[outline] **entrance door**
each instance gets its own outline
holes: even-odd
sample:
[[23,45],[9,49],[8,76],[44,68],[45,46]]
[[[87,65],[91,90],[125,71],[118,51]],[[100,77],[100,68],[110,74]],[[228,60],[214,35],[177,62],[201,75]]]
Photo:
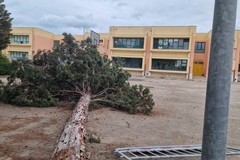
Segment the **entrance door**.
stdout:
[[193,75],[196,76],[200,76],[204,75],[203,67],[204,63],[202,62],[194,62],[193,69]]

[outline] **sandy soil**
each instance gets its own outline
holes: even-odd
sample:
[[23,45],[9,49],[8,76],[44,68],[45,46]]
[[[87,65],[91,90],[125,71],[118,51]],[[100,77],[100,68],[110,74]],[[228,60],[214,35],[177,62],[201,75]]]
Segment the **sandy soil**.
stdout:
[[[107,108],[99,109],[89,113],[89,120],[87,128],[89,135],[95,135],[101,139],[101,144],[92,143],[87,145],[87,149],[91,154],[91,160],[120,160],[113,152],[115,148],[124,147],[144,146],[165,145],[201,144],[202,134],[204,105],[205,101],[206,81],[195,81],[173,80],[150,78],[133,78],[129,81],[134,84],[142,84],[151,88],[156,103],[153,112],[150,116],[138,115],[133,115]],[[71,108],[39,108],[17,107],[0,103],[0,160],[44,160],[49,159],[57,139],[61,132],[66,120],[71,114]],[[240,83],[233,83],[232,87],[231,96],[229,127],[228,146],[240,147],[240,115],[240,103],[239,99],[240,91]],[[228,160],[239,160],[240,156],[229,157]]]
[[[129,114],[109,109],[102,109],[91,112],[89,116],[88,133],[99,136],[101,140],[101,144],[89,144],[87,148],[92,153],[92,160],[115,160],[119,159],[113,152],[115,148],[127,147],[144,146],[167,145],[201,144],[202,138],[203,121],[205,100],[206,86],[206,81],[195,81],[173,80],[149,78],[131,78],[131,83],[144,85],[150,87],[153,94],[154,95],[155,105],[152,115],[148,116],[138,115],[129,115]],[[240,120],[240,103],[239,99],[240,91],[240,83],[233,83],[231,95],[231,102],[229,126],[229,137],[228,135],[229,146],[240,147],[240,126],[239,128]],[[239,160],[240,156],[235,156],[233,157],[229,157],[228,160]]]
[[70,108],[37,108],[21,107],[17,107],[0,103],[0,160],[45,160],[49,159],[58,138],[62,130],[66,120],[70,115],[71,111]]

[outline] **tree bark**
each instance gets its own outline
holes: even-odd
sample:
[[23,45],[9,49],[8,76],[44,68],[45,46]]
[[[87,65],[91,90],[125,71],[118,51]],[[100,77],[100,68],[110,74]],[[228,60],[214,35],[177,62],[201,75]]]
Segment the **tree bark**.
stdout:
[[87,122],[88,108],[90,101],[91,96],[89,93],[85,93],[79,100],[74,110],[73,111],[72,116],[66,124],[61,136],[55,149],[51,157],[52,160],[87,160],[88,158],[86,155],[85,149],[86,139],[86,127],[85,127]]

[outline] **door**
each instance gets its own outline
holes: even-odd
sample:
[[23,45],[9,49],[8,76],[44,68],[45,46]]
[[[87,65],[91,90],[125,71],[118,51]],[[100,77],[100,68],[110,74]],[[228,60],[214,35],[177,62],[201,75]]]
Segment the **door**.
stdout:
[[204,74],[203,65],[205,64],[202,62],[194,62],[193,69],[193,75],[196,76],[203,76]]

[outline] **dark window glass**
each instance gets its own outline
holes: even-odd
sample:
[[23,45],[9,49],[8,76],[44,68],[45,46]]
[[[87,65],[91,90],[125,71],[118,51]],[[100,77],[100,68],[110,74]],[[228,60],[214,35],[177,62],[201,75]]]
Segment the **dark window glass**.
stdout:
[[184,50],[188,50],[189,48],[189,38],[173,38],[175,39],[171,38],[154,38],[153,41],[153,49],[167,49]]
[[140,49],[144,48],[144,38],[114,38],[113,41],[114,42],[113,47],[116,48],[133,48]]
[[173,45],[173,49],[178,49],[178,39],[174,39]]
[[168,44],[169,42],[168,49],[173,49],[173,39],[169,39]]
[[240,63],[239,65],[238,72],[240,72]]
[[204,42],[195,42],[195,53],[205,53],[205,49],[206,43]]
[[187,60],[180,60],[164,59],[152,59],[152,69],[160,70],[164,70],[179,71],[186,71],[187,69]]
[[124,68],[142,68],[142,58],[133,58],[119,57],[113,57],[113,62],[118,61],[122,62]]
[[184,47],[184,43],[183,39],[179,39],[178,48],[179,49],[183,49]]

